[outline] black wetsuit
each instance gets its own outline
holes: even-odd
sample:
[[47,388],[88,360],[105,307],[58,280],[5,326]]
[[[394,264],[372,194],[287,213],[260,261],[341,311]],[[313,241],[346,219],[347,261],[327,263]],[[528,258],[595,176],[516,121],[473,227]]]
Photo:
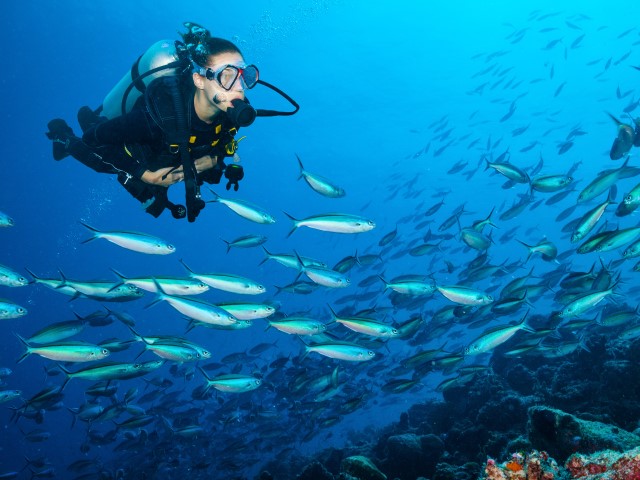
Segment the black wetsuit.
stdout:
[[[158,216],[164,208],[161,204],[167,201],[166,188],[145,183],[141,179],[142,174],[147,170],[155,171],[161,168],[172,166],[177,167],[181,165],[180,156],[173,152],[168,142],[167,135],[150,114],[149,109],[153,109],[155,118],[173,118],[173,111],[166,93],[161,91],[152,101],[152,105],[147,105],[142,96],[130,113],[99,123],[85,131],[82,140],[78,139],[68,147],[68,152],[79,161],[97,172],[117,174],[119,182],[136,198],[142,202],[147,202],[153,198],[159,199],[155,209],[147,209],[153,216]],[[200,173],[197,177],[198,183],[219,183],[225,167],[223,157],[232,155],[227,147],[233,140],[238,128],[231,124],[225,114],[211,124],[204,123],[197,115],[194,106],[194,87],[186,87],[183,93],[188,115],[189,135],[189,144],[192,160],[206,155],[217,156],[219,161],[215,167]]]

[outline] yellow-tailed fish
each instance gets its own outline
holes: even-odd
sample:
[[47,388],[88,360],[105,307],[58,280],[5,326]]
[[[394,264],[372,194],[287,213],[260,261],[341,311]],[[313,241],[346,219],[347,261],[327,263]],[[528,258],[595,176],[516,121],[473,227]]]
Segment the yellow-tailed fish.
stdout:
[[298,179],[303,178],[310,187],[316,192],[326,197],[335,198],[343,197],[345,195],[345,191],[340,187],[335,185],[327,179],[309,172],[310,171],[305,170],[303,165],[297,153],[296,156],[300,169],[300,174]]
[[275,328],[280,331],[288,334],[297,335],[316,335],[326,331],[326,326],[321,321],[300,317],[289,317],[284,319],[274,320],[269,320],[268,322],[269,326]]
[[29,281],[22,275],[3,265],[0,265],[0,285],[11,287],[20,287],[28,285]]
[[238,275],[219,273],[197,273],[187,266],[185,262],[181,260],[180,261],[187,270],[190,276],[204,283],[213,288],[233,293],[252,295],[261,294],[267,292],[264,286],[250,279]]
[[375,356],[375,352],[366,348],[355,344],[344,342],[329,342],[319,344],[307,345],[305,355],[312,352],[318,353],[324,356],[335,359],[356,362],[360,362],[372,360]]
[[352,317],[340,316],[330,307],[329,307],[334,321],[343,325],[347,328],[355,332],[379,338],[392,338],[398,336],[398,330],[391,325],[380,322],[373,319],[362,317]]
[[148,292],[157,293],[156,281],[161,286],[165,293],[172,295],[198,295],[209,290],[209,286],[200,280],[191,278],[165,277],[126,277],[114,269],[112,270],[118,277],[122,283],[135,286]]
[[274,314],[276,310],[273,306],[265,304],[243,303],[225,303],[217,305],[225,310],[239,320],[252,320],[266,318]]
[[390,281],[386,281],[382,276],[378,276],[385,284],[385,288],[389,288],[399,293],[413,296],[432,295],[436,290],[436,286],[432,281],[428,282],[422,276],[416,275],[405,275],[396,277]]
[[100,231],[82,222],[79,222],[93,233],[94,236],[82,242],[83,244],[96,239],[104,239],[110,242],[127,249],[138,252],[148,254],[167,255],[175,252],[175,247],[167,242],[157,237],[143,233],[124,231]]
[[332,213],[314,216],[299,220],[285,212],[285,213],[295,224],[287,236],[289,236],[298,228],[304,226],[314,229],[328,232],[349,234],[360,233],[372,230],[376,226],[373,221],[360,216],[348,214]]
[[444,297],[453,302],[464,305],[486,305],[493,302],[493,297],[485,292],[467,287],[456,285],[451,286],[436,286],[436,288]]
[[595,226],[602,216],[608,206],[614,203],[614,190],[613,187],[607,200],[601,204],[595,207],[582,216],[571,237],[571,242],[574,243],[583,239]]
[[527,262],[533,254],[539,253],[544,261],[552,261],[556,258],[557,254],[557,247],[551,242],[545,239],[541,241],[535,245],[529,245],[521,241],[516,239],[517,241],[528,249]]
[[0,320],[12,319],[19,318],[27,314],[28,312],[26,308],[7,300],[0,300]]
[[527,315],[525,314],[520,323],[516,325],[499,326],[486,331],[475,340],[470,343],[465,349],[465,355],[474,355],[488,352],[510,339],[516,333],[520,330],[532,332],[534,331],[525,323]]
[[75,320],[71,321],[65,321],[52,324],[45,327],[26,339],[28,343],[36,343],[40,344],[53,343],[75,335],[81,332],[86,327],[86,322],[79,320]]
[[158,290],[157,295],[157,299],[146,307],[148,308],[156,304],[161,301],[165,301],[175,309],[190,318],[198,320],[202,322],[220,325],[228,325],[237,323],[237,319],[223,309],[213,304],[203,301],[180,296],[169,295],[163,292],[161,286],[157,285]]
[[253,390],[259,387],[262,383],[261,379],[249,375],[233,374],[220,375],[211,379],[201,367],[200,369],[207,381],[206,389],[207,389],[212,387],[220,391],[230,393],[241,393]]
[[547,175],[538,177],[532,180],[530,189],[542,192],[555,192],[563,189],[569,186],[573,182],[573,178],[567,175]]
[[226,206],[238,215],[248,220],[262,224],[273,224],[276,220],[272,215],[261,209],[261,208],[244,201],[227,199],[220,196],[210,188],[209,190],[214,195],[214,199],[208,202],[220,203]]
[[300,257],[296,254],[298,261],[298,267],[301,273],[305,274],[312,281],[317,284],[331,288],[344,288],[350,286],[350,280],[345,276],[343,274],[327,268],[311,266],[304,266]]
[[601,291],[588,293],[578,297],[565,306],[559,313],[559,317],[564,318],[575,317],[580,315],[590,309],[594,307],[609,295],[613,294],[613,290],[617,286],[617,282],[609,288]]
[[103,347],[87,343],[77,342],[54,343],[46,345],[31,346],[25,339],[16,334],[17,338],[21,341],[25,348],[23,355],[18,359],[17,363],[21,362],[28,356],[34,353],[48,359],[63,362],[87,362],[101,360],[105,358],[110,354],[109,350]]

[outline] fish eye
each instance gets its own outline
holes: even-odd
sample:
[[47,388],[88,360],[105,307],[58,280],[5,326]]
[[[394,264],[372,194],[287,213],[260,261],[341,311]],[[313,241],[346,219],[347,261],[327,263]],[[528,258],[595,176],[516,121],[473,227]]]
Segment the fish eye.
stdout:
[[398,334],[398,330],[395,328],[394,327],[391,331],[391,332],[393,335],[397,335]]
[[167,248],[170,250],[175,250],[175,247],[173,245],[169,244],[168,246],[167,244]]
[[110,353],[108,349],[102,349],[102,354],[104,355],[108,355]]
[[255,379],[255,384],[257,385],[259,385],[263,382],[259,379]]
[[18,313],[26,313],[26,309],[25,309],[21,307],[17,309]]
[[374,357],[375,356],[375,352],[371,351],[369,351],[367,352],[370,357]]

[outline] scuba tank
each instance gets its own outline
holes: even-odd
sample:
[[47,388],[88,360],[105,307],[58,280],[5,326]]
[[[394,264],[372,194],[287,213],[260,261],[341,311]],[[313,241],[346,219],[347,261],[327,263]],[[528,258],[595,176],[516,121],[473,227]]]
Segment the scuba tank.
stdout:
[[[102,104],[101,115],[111,119],[119,116],[130,111],[137,100],[144,92],[146,86],[158,77],[177,74],[176,68],[162,68],[173,62],[177,62],[179,58],[175,43],[171,40],[160,40],[152,45],[144,54],[139,57],[130,69],[107,95]],[[157,69],[154,73],[144,75],[151,71]]]

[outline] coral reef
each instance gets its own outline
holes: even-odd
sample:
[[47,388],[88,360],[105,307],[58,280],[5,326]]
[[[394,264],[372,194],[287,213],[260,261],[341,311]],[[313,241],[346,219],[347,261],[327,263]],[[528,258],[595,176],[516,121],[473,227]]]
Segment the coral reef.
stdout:
[[572,478],[579,478],[585,480],[640,480],[640,447],[623,453],[611,451],[603,451],[587,456],[580,454],[575,454],[570,457],[566,463],[566,468],[572,476]]
[[360,480],[386,480],[387,476],[378,470],[371,460],[363,456],[353,456],[344,459],[342,462],[341,469],[343,473],[346,473]]
[[617,427],[598,422],[583,420],[559,410],[541,406],[529,408],[529,422],[528,426],[530,442],[538,448],[548,451],[550,455],[562,462],[574,452],[591,453],[606,449],[624,451],[640,445],[640,437]]
[[516,453],[507,461],[500,464],[490,458],[486,462],[484,473],[479,480],[570,480],[574,479],[587,480],[640,480],[640,448],[636,448],[623,453],[608,450],[597,452],[590,455],[574,454],[567,461],[563,469],[547,453],[534,450],[528,454]]

